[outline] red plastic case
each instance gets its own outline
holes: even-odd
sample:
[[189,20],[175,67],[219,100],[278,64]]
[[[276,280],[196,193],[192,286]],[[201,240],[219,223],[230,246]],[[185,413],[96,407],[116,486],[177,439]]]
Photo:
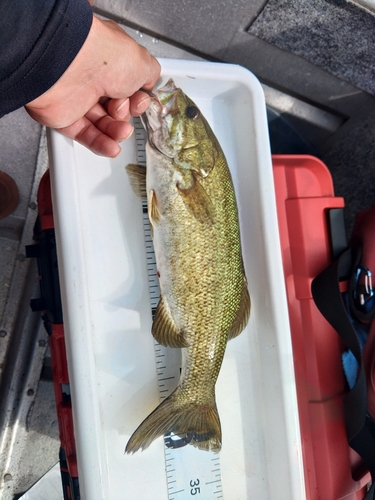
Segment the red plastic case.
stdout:
[[[54,225],[49,173],[48,169],[41,180],[38,191],[38,220],[34,232],[34,237],[39,243],[40,250],[37,254],[41,285],[44,324],[49,335],[49,343],[51,356],[53,380],[61,446],[60,451],[60,463],[64,500],[80,500],[77,463],[73,421],[65,343],[58,275],[56,248],[54,242]],[[43,236],[48,238],[47,245],[42,244]]]
[[[341,355],[344,348],[337,334],[322,316],[314,304],[311,293],[311,282],[332,260],[330,231],[327,219],[327,211],[344,207],[343,198],[335,197],[331,176],[326,166],[315,157],[274,155],[273,161],[277,208],[284,270],[290,320],[302,441],[306,494],[308,500],[363,500],[370,477],[357,454],[348,447],[346,435],[343,408],[343,397],[347,389],[341,365]],[[62,473],[65,499],[79,498],[78,476],[71,405],[64,392],[69,382],[66,361],[63,324],[55,324],[51,321],[50,343],[61,444],[64,454],[62,462]],[[53,216],[48,171],[41,182],[38,194],[40,225],[41,232],[53,229]],[[64,480],[64,475],[69,475],[68,480]]]
[[303,453],[307,500],[359,500],[364,498],[370,477],[357,454],[348,446],[343,411],[343,397],[347,389],[341,363],[343,347],[338,335],[319,312],[313,301],[311,293],[311,281],[332,261],[331,238],[327,216],[329,209],[344,208],[344,199],[334,196],[332,178],[326,166],[317,158],[309,156],[293,156],[275,155],[273,161],[275,186],[281,245],[290,320]]

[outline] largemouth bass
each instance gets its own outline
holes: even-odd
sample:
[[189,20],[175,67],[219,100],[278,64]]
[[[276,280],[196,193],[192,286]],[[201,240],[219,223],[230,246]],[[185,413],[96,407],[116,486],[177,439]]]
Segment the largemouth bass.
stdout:
[[222,150],[209,125],[194,102],[170,81],[153,95],[148,109],[142,117],[148,136],[146,148],[147,168],[127,166],[128,174],[139,179],[145,178],[148,202],[148,212],[152,230],[161,294],[152,326],[152,334],[161,345],[182,349],[182,369],[178,387],[137,428],[127,443],[126,452],[131,453],[146,448],[159,436],[170,433],[183,437],[200,449],[217,451],[221,449],[221,427],[215,399],[215,385],[222,363],[227,341],[237,336],[247,324],[250,311],[250,300],[241,252],[240,234],[236,200],[230,173]]

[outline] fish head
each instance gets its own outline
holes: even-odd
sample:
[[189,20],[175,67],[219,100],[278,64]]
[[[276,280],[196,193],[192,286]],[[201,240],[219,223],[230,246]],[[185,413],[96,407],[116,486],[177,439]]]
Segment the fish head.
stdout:
[[176,87],[172,79],[170,80],[152,96],[150,106],[142,116],[142,120],[147,132],[150,145],[162,154],[173,160],[177,167],[193,170],[202,177],[206,177],[214,166],[218,153],[218,143],[206,120],[197,106],[181,89]]

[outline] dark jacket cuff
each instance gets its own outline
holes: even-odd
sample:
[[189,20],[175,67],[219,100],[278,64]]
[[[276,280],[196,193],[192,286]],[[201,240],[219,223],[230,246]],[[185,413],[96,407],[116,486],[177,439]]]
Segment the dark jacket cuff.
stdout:
[[0,81],[0,117],[26,104],[41,95],[54,85],[69,66],[86,40],[92,24],[92,9],[87,0],[56,0],[48,18],[43,21],[43,26],[34,28],[42,31],[36,41],[30,40],[29,44],[23,39],[23,33],[19,31],[10,43],[24,43],[25,48],[28,52],[21,61],[10,74],[2,75],[3,77]]

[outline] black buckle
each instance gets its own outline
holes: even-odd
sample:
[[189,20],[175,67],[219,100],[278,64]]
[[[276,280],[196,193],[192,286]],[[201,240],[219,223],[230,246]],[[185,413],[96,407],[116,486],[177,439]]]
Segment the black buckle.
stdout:
[[361,264],[355,269],[354,274],[353,299],[356,309],[362,312],[367,313],[372,310],[375,304],[375,299],[373,287],[372,282],[372,274],[370,270],[364,265]]

